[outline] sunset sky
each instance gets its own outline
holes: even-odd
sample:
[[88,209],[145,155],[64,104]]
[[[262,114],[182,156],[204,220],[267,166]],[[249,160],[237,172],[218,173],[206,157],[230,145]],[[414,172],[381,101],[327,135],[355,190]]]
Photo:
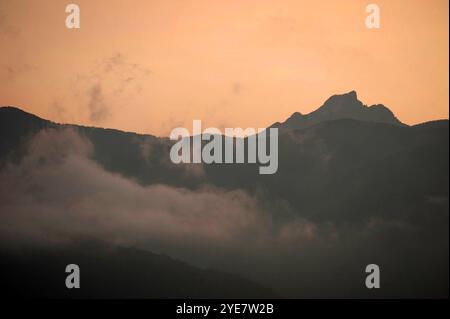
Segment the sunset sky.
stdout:
[[[59,122],[114,128],[157,135],[168,135],[171,129],[178,126],[192,127],[192,119],[201,119],[205,125],[219,127],[266,127],[277,121],[282,121],[295,111],[306,113],[313,111],[331,95],[356,90],[361,101],[369,105],[381,103],[387,106],[405,123],[412,124],[449,117],[448,42],[448,0],[327,0],[321,1],[281,0],[171,0],[165,1],[143,0],[75,0],[71,1],[47,0],[0,0],[0,105],[14,105],[44,118]],[[381,29],[367,29],[365,25],[365,6],[370,3],[378,4],[381,11]],[[81,29],[67,29],[65,8],[68,3],[77,3],[81,10]]]

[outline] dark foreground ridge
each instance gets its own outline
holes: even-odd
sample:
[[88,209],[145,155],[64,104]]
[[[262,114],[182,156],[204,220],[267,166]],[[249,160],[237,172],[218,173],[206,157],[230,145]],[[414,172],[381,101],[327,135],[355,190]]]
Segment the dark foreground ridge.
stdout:
[[[212,270],[196,268],[166,256],[132,248],[127,248],[109,245],[94,241],[54,249],[36,248],[27,252],[0,252],[0,276],[3,288],[1,293],[9,297],[44,298],[223,298],[272,298],[277,297],[274,293],[262,286],[238,276]],[[64,283],[67,275],[64,271],[65,267],[75,261],[81,270],[80,289],[67,289]]]

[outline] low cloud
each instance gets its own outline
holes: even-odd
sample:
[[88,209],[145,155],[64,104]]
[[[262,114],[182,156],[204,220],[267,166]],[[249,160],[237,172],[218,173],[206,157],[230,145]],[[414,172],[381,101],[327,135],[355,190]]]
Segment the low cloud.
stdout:
[[[198,266],[205,266],[240,274],[274,288],[283,295],[294,297],[314,297],[339,295],[360,296],[364,281],[364,266],[370,263],[379,263],[391,281],[396,279],[395,274],[400,272],[409,282],[398,287],[419,287],[416,292],[408,288],[407,293],[421,293],[420,275],[432,264],[442,263],[442,254],[435,254],[430,247],[441,242],[440,235],[420,231],[420,223],[407,220],[369,218],[362,222],[342,221],[337,224],[324,219],[312,221],[301,217],[303,212],[293,212],[288,203],[273,201],[269,203],[240,189],[224,190],[209,186],[194,190],[158,184],[143,186],[123,176],[107,171],[92,159],[95,150],[90,141],[74,129],[47,129],[41,131],[30,140],[26,153],[19,163],[7,163],[0,171],[0,248],[9,249],[42,246],[59,246],[87,239],[95,239],[125,246],[132,246],[168,255]],[[448,276],[448,267],[430,277],[430,282],[441,283],[441,276]],[[142,146],[142,155],[152,159],[151,142]]]
[[[120,244],[158,249],[205,249],[205,245],[230,248],[234,247],[266,245],[282,240],[308,240],[314,238],[315,226],[305,221],[284,227],[275,230],[269,214],[261,209],[255,199],[242,190],[227,191],[208,187],[195,191],[161,185],[142,186],[122,176],[106,171],[91,159],[93,148],[92,144],[72,129],[49,129],[39,132],[29,143],[28,152],[18,165],[10,164],[1,171],[0,191],[2,218],[0,234],[3,243],[44,244],[58,244],[82,238],[94,238]],[[144,147],[142,151],[150,151]]]

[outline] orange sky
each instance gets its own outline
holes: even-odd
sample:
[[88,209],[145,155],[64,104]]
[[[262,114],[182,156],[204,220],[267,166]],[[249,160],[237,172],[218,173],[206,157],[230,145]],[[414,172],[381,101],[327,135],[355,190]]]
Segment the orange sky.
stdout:
[[[192,119],[200,119],[207,125],[218,127],[266,127],[274,122],[283,120],[296,110],[306,114],[321,105],[330,95],[355,90],[365,104],[384,103],[403,121],[409,124],[448,117],[449,92],[448,67],[448,0],[325,0],[321,1],[281,0],[169,0],[165,1],[143,0],[76,0],[70,1],[48,0],[0,0],[0,105],[15,105],[27,111],[55,121],[113,128],[165,136],[176,126],[192,127]],[[365,6],[369,3],[379,4],[381,11],[381,29],[366,29],[365,24]],[[65,5],[75,3],[81,7],[81,28],[69,30],[65,26]]]

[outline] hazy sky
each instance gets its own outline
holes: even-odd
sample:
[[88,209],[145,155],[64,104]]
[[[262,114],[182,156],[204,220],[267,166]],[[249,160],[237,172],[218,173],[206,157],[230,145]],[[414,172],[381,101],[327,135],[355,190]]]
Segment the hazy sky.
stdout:
[[[448,89],[448,0],[327,0],[321,1],[281,0],[208,0],[200,1],[178,0],[159,1],[145,0],[76,0],[70,1],[48,0],[0,0],[0,105],[15,105],[25,110],[54,121],[115,128],[158,135],[166,135],[176,126],[192,127],[192,119],[200,119],[207,125],[219,127],[266,127],[274,122],[283,120],[296,110],[306,114],[318,107],[331,95],[356,90],[361,101],[367,104],[384,103],[403,121],[409,124],[448,117],[449,94]],[[365,28],[365,6],[370,3],[377,3],[381,10],[381,29]],[[65,7],[72,2],[81,7],[81,29],[67,29]]]

